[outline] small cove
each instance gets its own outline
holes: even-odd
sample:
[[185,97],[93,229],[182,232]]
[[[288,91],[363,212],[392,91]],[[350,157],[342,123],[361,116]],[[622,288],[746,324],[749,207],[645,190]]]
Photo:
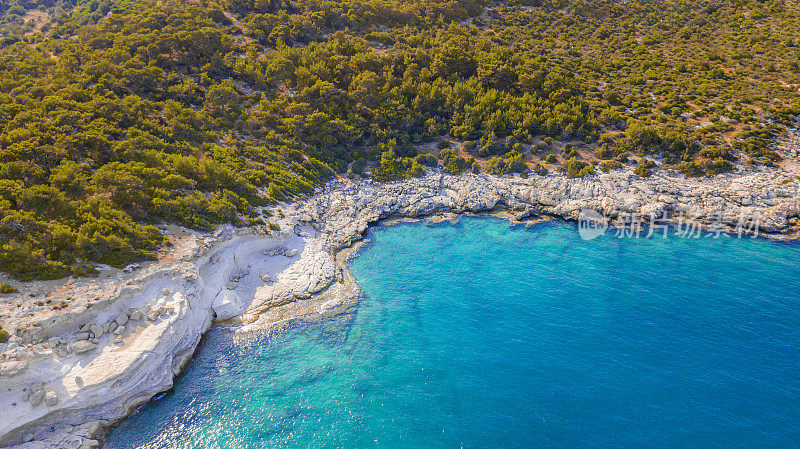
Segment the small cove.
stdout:
[[356,309],[320,323],[295,327],[274,337],[236,345],[226,329],[211,330],[173,390],[152,401],[109,433],[105,448],[170,448],[559,447],[761,447],[788,448],[800,446],[800,332],[800,247],[757,239],[619,239],[609,236],[583,242],[572,224],[547,221],[528,228],[511,226],[497,218],[463,218],[456,224],[404,223],[370,230],[370,242],[350,264],[366,296]]

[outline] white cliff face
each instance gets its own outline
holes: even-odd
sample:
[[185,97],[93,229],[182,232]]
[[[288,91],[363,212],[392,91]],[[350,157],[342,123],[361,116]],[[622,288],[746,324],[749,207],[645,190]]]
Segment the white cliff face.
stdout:
[[323,192],[301,202],[274,207],[282,232],[269,234],[259,229],[224,229],[212,235],[182,232],[174,235],[174,247],[157,262],[132,273],[115,272],[97,279],[22,284],[19,294],[2,300],[0,312],[4,327],[14,333],[10,344],[0,345],[0,406],[4,411],[0,426],[0,446],[20,444],[25,448],[94,447],[97,429],[128,414],[133,408],[172,386],[173,378],[192,355],[203,333],[217,320],[240,326],[239,335],[276,329],[293,320],[323,316],[355,303],[357,287],[344,264],[353,247],[370,225],[384,219],[505,210],[513,220],[546,215],[575,219],[583,208],[591,208],[614,220],[627,213],[712,216],[722,210],[722,225],[732,228],[740,214],[760,214],[762,234],[797,236],[800,171],[789,163],[787,168],[769,172],[730,174],[697,181],[663,171],[643,180],[625,171],[574,180],[559,177],[503,178],[472,174],[456,177],[434,173],[418,179],[384,184],[332,181]]
[[[2,369],[0,405],[6,412],[0,423],[0,444],[7,445],[39,440],[33,447],[80,447],[84,443],[95,444],[86,438],[109,420],[118,419],[155,395],[170,388],[174,377],[193,353],[202,335],[215,319],[221,320],[237,316],[247,309],[256,291],[265,285],[259,274],[275,275],[293,262],[290,253],[302,248],[303,240],[295,235],[272,237],[246,232],[235,233],[228,229],[213,236],[189,235],[166,258],[125,282],[121,279],[76,281],[54,290],[73,299],[58,316],[18,316],[6,322],[21,328],[21,338],[13,338],[0,359]],[[274,247],[290,248],[272,258],[264,254]],[[72,434],[69,445],[59,434],[65,432]],[[78,427],[90,422],[88,430]]]

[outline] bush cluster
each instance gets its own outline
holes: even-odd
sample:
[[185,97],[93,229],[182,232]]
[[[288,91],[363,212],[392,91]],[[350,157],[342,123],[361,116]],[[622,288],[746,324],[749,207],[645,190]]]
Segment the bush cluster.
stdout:
[[[285,1],[221,0],[198,2],[171,0],[20,0],[0,4],[0,268],[22,279],[92,274],[97,262],[118,266],[155,256],[166,241],[155,226],[166,221],[206,231],[221,223],[263,224],[256,208],[309,193],[335,173],[363,174],[369,166],[375,179],[391,180],[422,175],[424,165],[455,174],[480,171],[479,157],[490,173],[526,172],[522,154],[549,151],[566,141],[559,170],[574,178],[594,173],[594,163],[581,160],[576,146],[596,145],[601,170],[615,169],[631,155],[654,156],[692,176],[725,172],[738,162],[771,165],[781,160],[771,145],[800,110],[800,93],[785,87],[800,83],[800,5],[776,0],[713,2],[703,0],[630,2],[569,0],[514,1],[456,0],[301,0]],[[440,158],[416,153],[424,143],[441,149]],[[30,22],[32,8],[45,13],[45,23]],[[461,141],[465,156],[450,148],[450,141]],[[648,175],[654,168],[639,164],[637,174]]]

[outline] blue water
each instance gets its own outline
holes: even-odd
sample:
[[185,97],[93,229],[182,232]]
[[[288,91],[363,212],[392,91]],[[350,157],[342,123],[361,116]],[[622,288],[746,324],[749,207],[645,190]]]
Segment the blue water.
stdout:
[[580,239],[574,225],[556,222],[516,229],[497,219],[463,218],[457,225],[418,223],[378,228],[370,233],[371,242],[350,265],[366,296],[356,309],[322,323],[298,326],[277,336],[236,345],[226,330],[212,330],[173,390],[124,421],[107,439],[110,448],[800,448],[800,247],[757,239],[619,239],[608,236],[587,242]]

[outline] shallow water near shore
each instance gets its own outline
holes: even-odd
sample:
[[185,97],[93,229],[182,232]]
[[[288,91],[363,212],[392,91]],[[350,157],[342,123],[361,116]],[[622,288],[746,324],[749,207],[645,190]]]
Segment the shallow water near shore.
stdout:
[[228,330],[212,329],[171,391],[152,401],[110,432],[105,448],[634,448],[655,447],[800,448],[800,246],[757,239],[614,238],[611,234],[591,241],[581,240],[574,224],[547,221],[525,229],[494,218],[463,218],[456,224],[404,223],[370,230],[370,241],[350,265],[366,296],[355,311],[245,344],[234,343]]

